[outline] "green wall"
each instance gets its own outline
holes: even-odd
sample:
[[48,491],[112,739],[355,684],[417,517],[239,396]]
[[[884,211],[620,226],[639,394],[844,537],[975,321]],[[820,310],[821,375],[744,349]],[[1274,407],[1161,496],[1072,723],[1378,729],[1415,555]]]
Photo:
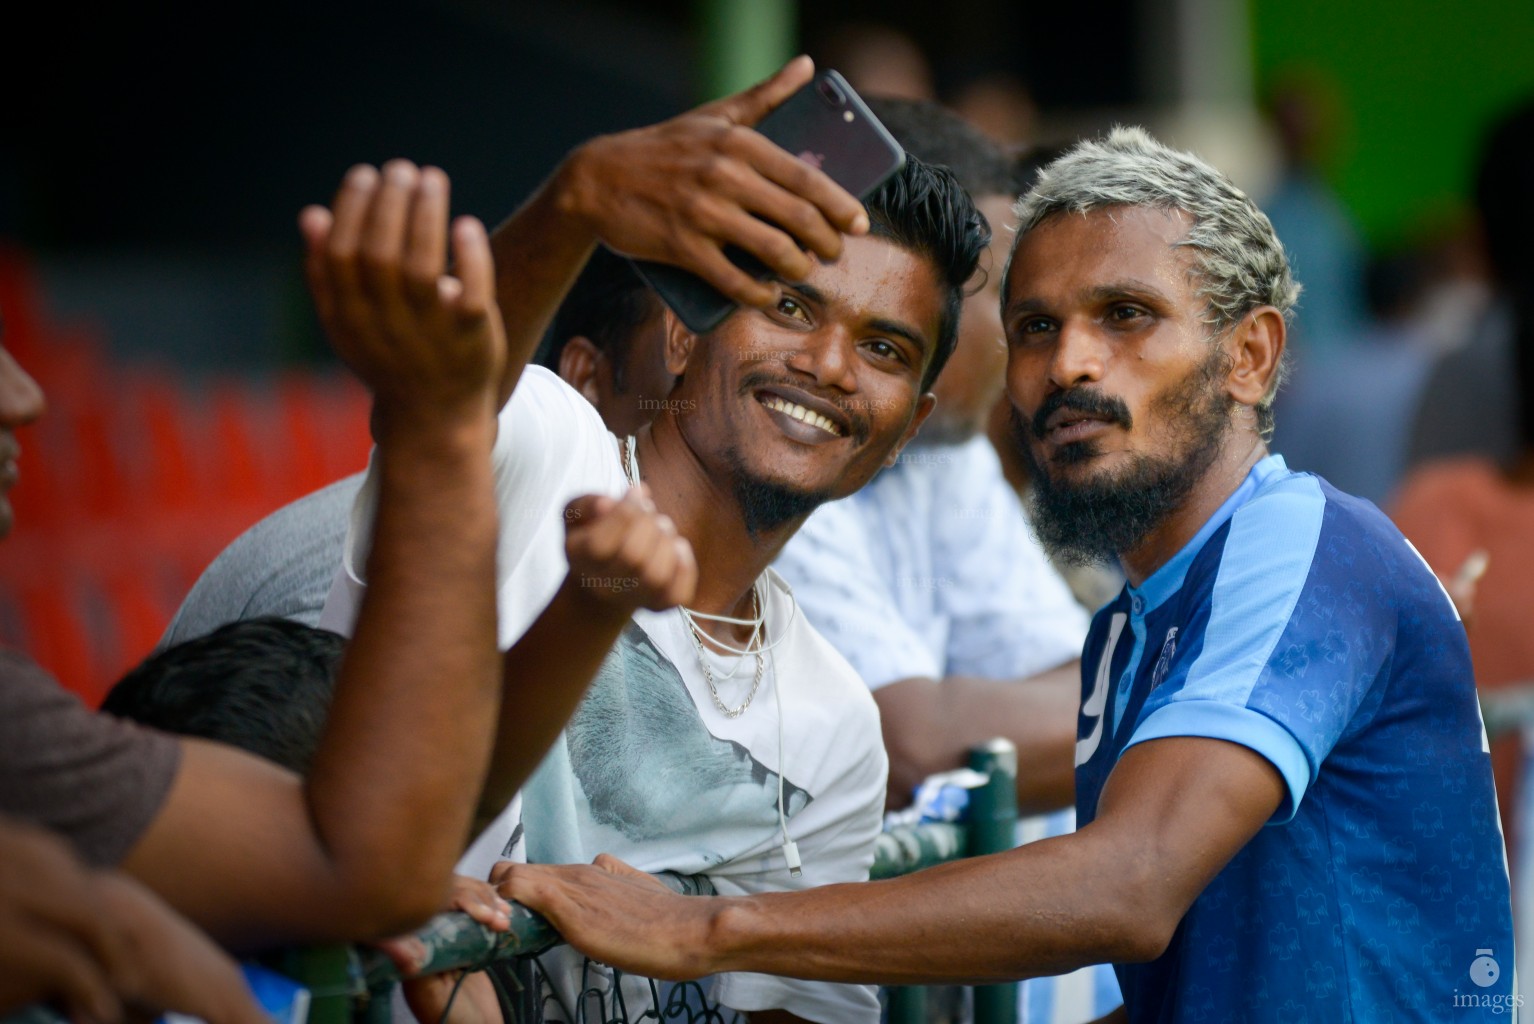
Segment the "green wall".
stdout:
[[1465,195],[1481,133],[1488,121],[1521,97],[1534,94],[1534,0],[1249,0],[1258,84],[1289,67],[1314,66],[1334,79],[1343,107],[1342,135],[1328,175],[1372,241],[1384,241],[1445,210]]

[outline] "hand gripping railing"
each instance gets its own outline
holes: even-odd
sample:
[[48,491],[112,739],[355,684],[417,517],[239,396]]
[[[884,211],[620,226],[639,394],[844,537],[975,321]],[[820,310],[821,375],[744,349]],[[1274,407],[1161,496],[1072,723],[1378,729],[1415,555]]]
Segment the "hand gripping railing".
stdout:
[[[971,752],[970,766],[988,777],[985,783],[971,791],[965,820],[957,823],[930,823],[893,829],[878,836],[871,878],[892,878],[943,862],[1012,848],[1016,821],[1016,751],[1008,741],[996,740]],[[336,945],[284,949],[262,959],[265,963],[306,987],[310,993],[308,1024],[388,1024],[391,1014],[388,993],[400,976],[393,962],[381,951],[368,947]],[[415,934],[425,951],[417,976],[484,967],[489,964],[533,957],[564,941],[549,922],[533,911],[513,902],[507,932],[493,932],[459,911],[439,914]],[[977,986],[974,991],[974,1024],[1016,1024],[1017,985]],[[887,989],[890,1024],[925,1022],[926,990],[920,986]],[[714,895],[714,888],[706,877],[661,873],[655,877],[683,895]],[[49,1010],[33,1006],[0,1020],[0,1024],[64,1024],[61,1017]],[[728,1019],[707,1008],[689,1019],[714,1021]]]
[[[296,948],[279,953],[268,960],[274,968],[311,990],[308,1024],[386,1024],[390,1019],[388,992],[402,978],[392,960],[377,948],[339,945]],[[512,961],[539,954],[564,941],[552,924],[531,909],[513,902],[509,914],[510,928],[498,933],[476,922],[465,912],[448,912],[439,914],[412,935],[425,950],[414,976],[424,976],[462,969],[479,969],[496,962]],[[653,876],[682,895],[714,895],[712,883],[704,876],[685,876],[663,871]]]

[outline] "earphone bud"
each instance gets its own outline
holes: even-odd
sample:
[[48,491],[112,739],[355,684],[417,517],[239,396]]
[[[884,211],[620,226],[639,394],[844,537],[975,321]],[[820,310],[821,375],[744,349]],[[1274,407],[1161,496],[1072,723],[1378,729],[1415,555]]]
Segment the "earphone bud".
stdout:
[[782,848],[791,876],[798,877],[802,875],[801,859],[795,842],[786,839]]
[[[791,876],[798,879],[802,874],[802,863],[797,846],[788,833],[784,797],[785,752],[784,735],[784,720],[781,697],[780,680],[776,672],[775,660],[770,646],[767,654],[772,668],[772,681],[774,698],[778,717],[779,756],[778,773],[778,810],[783,843],[781,848]],[[788,585],[779,578],[786,591]]]

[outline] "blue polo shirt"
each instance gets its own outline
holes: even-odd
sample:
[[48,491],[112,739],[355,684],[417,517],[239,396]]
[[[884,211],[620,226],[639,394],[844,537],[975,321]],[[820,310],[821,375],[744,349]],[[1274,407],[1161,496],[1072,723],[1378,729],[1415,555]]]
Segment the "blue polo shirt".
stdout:
[[1151,963],[1116,966],[1132,1021],[1414,1021],[1506,1018],[1514,997],[1513,942],[1508,878],[1487,749],[1463,627],[1449,598],[1419,555],[1379,510],[1309,474],[1291,472],[1277,454],[1263,460],[1185,548],[1137,588],[1129,587],[1095,616],[1085,649],[1076,777],[1079,822],[1092,822],[1105,781],[1125,748],[1172,735],[1219,738],[1256,750],[1282,774],[1288,793],[1272,819],[1211,882],[1186,914],[1165,954]]

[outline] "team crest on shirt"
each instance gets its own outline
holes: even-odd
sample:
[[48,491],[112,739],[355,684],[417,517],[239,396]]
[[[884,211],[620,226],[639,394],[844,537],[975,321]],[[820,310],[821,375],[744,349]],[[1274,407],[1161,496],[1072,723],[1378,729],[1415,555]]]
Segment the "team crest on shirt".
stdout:
[[1150,688],[1155,689],[1165,680],[1169,673],[1171,663],[1176,651],[1176,639],[1180,628],[1175,626],[1168,630],[1158,659],[1154,667],[1151,677]]

